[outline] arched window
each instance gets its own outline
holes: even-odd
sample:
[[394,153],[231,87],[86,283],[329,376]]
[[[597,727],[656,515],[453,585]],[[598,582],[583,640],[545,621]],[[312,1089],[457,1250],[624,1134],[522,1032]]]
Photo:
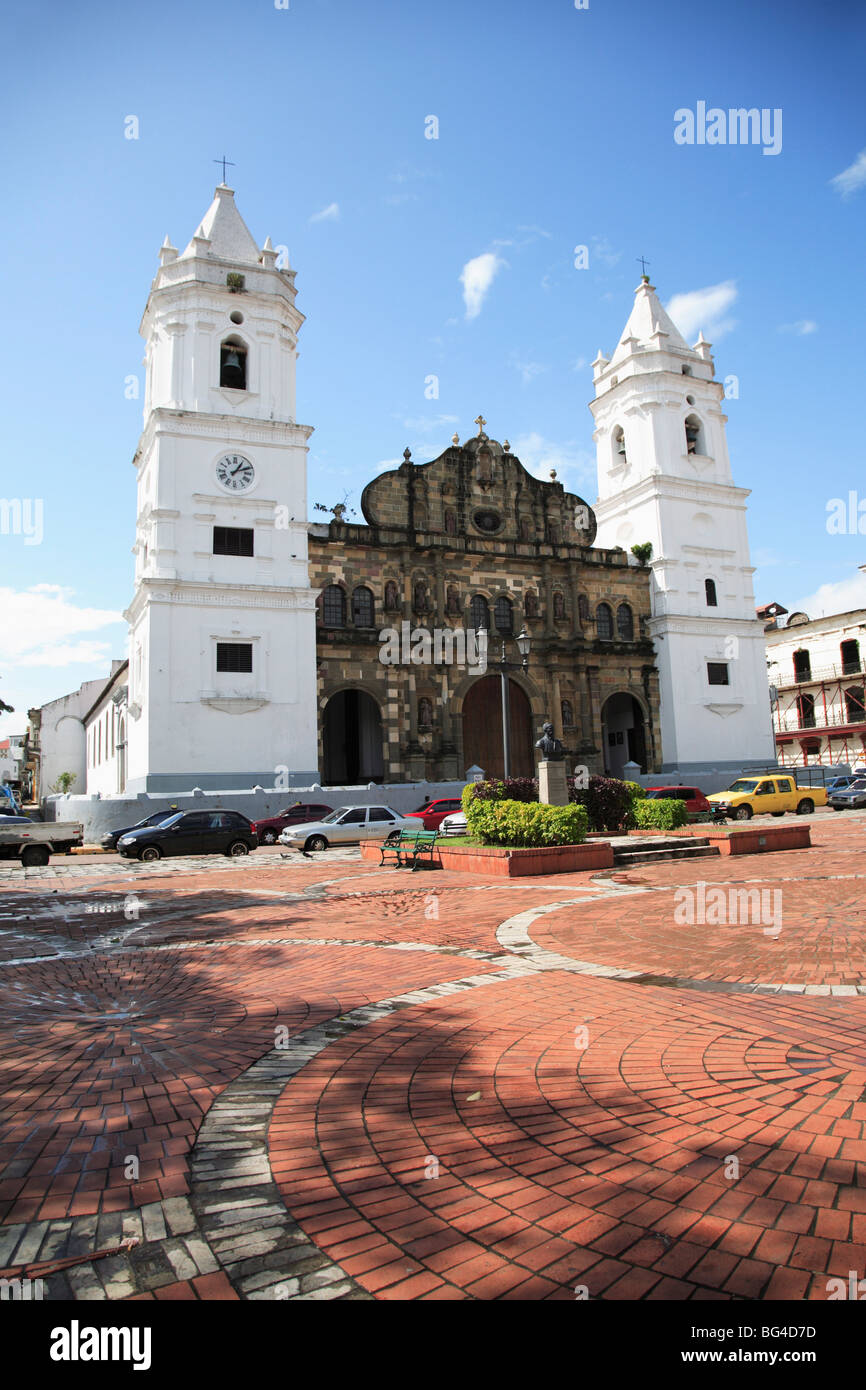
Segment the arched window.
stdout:
[[797,699],[798,721],[800,728],[814,728],[816,725],[814,706],[815,703],[814,698],[811,694],[802,694]]
[[620,641],[629,642],[634,640],[634,627],[632,610],[626,603],[618,605],[616,618],[617,622],[617,630]]
[[572,703],[569,700],[565,699],[561,703],[561,716],[563,729],[574,727],[574,719]]
[[507,597],[501,596],[496,599],[494,610],[494,620],[497,631],[505,635],[513,633],[513,611],[511,602]]
[[596,614],[597,634],[599,640],[605,641],[609,641],[613,640],[613,624],[612,611],[609,605],[602,603],[597,606]]
[[230,337],[223,341],[220,348],[220,387],[241,390],[247,390],[247,348],[238,337]]
[[374,604],[373,595],[370,589],[364,586],[359,586],[354,589],[352,597],[352,620],[355,627],[364,628],[371,628],[375,625],[374,618]]
[[111,720],[111,752],[113,756],[116,751],[116,735],[115,724],[113,720]]
[[691,367],[687,365],[683,365],[681,369],[681,373],[686,376],[692,376],[693,374]]
[[564,598],[562,593],[558,591],[553,593],[553,616],[555,621],[563,621],[565,618],[565,613]]
[[325,628],[340,628],[345,626],[345,595],[343,589],[337,585],[329,585],[324,589],[322,606],[323,624]]
[[431,700],[426,697],[422,697],[418,703],[418,725],[419,731],[428,731],[432,730],[433,724],[433,708]]
[[811,664],[809,651],[806,649],[799,649],[793,653],[794,678],[796,683],[807,682],[811,680]]
[[687,453],[704,455],[705,451],[702,426],[699,418],[693,414],[686,418],[684,427],[685,431]]
[[580,594],[578,600],[578,609],[579,619],[581,623],[588,623],[590,620],[590,611],[588,599],[585,594]]
[[97,763],[102,762],[102,731],[101,720],[97,726]]
[[474,630],[489,629],[490,624],[489,609],[487,601],[482,595],[474,595],[471,600],[470,607],[470,625]]
[[457,519],[455,511],[451,508],[445,510],[445,533],[454,537],[457,533]]
[[708,577],[705,581],[705,594],[707,606],[718,606],[717,601],[717,597],[715,581]]
[[624,431],[621,426],[616,426],[613,432],[613,442],[614,462],[625,462],[627,458]]
[[860,663],[859,642],[855,639],[844,640],[840,645],[840,651],[842,666],[842,675],[858,674],[861,668]]
[[460,611],[460,603],[458,589],[453,585],[447,587],[446,606],[446,610],[449,615],[457,615]]
[[526,618],[536,618],[538,614],[538,602],[536,593],[532,590],[528,590],[525,596],[524,609]]
[[847,719],[849,723],[861,723],[864,718],[864,687],[849,687],[844,693]]
[[384,604],[385,609],[390,612],[397,611],[399,608],[397,584],[393,580],[389,580],[385,585]]

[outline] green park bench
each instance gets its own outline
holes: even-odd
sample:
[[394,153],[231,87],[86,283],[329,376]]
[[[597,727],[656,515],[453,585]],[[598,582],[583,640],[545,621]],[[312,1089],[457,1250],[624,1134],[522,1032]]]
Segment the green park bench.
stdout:
[[406,867],[411,862],[413,872],[426,859],[431,865],[434,861],[433,854],[437,838],[437,831],[418,830],[402,830],[396,840],[383,843],[380,849],[380,866],[390,859],[396,860],[395,867]]

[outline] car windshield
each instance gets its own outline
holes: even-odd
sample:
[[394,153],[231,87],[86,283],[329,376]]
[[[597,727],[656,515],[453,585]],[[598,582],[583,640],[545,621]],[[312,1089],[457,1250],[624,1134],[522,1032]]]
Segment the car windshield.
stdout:
[[859,792],[866,791],[866,779],[861,779],[856,780],[849,784],[846,790],[853,792]]
[[739,779],[731,784],[727,790],[733,792],[749,792],[754,790],[756,785],[756,780],[752,779]]
[[176,824],[180,821],[184,813],[179,812],[169,815],[167,819],[162,822],[162,825],[166,827]]
[[348,811],[354,808],[350,807],[341,807],[322,817],[321,823],[333,823]]
[[414,813],[422,812],[432,808],[433,803],[429,802],[426,802],[421,805],[415,809]]

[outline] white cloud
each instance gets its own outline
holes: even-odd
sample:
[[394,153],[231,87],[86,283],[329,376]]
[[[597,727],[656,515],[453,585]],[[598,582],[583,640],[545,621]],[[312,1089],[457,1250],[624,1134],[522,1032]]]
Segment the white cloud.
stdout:
[[610,267],[615,266],[621,258],[622,252],[614,251],[606,237],[591,237],[592,253],[594,259]]
[[823,584],[813,593],[791,604],[786,604],[790,611],[804,611],[812,618],[819,618],[822,614],[831,615],[861,608],[866,608],[866,574],[858,572],[843,580]]
[[512,443],[512,451],[531,474],[545,481],[549,481],[551,468],[557,471],[557,481],[562,482],[565,487],[580,492],[595,485],[596,476],[596,460],[594,454],[572,441],[558,443],[547,439],[537,432],[531,432],[518,436]]
[[339,220],[340,214],[339,203],[333,202],[309,218],[309,223],[315,223],[325,221],[334,221]]
[[788,324],[779,325],[778,332],[789,333],[799,336],[805,336],[817,331],[818,326],[815,321],[804,319]]
[[74,642],[70,639],[123,621],[122,613],[94,608],[80,608],[73,602],[74,591],[50,584],[41,584],[24,591],[0,587],[0,610],[5,616],[0,631],[0,661],[7,667],[58,666],[105,661],[112,644],[89,637]]
[[446,414],[439,414],[434,416],[406,418],[402,419],[402,424],[405,429],[422,434],[427,434],[442,429],[446,426],[453,426],[457,424],[459,417]]
[[830,185],[845,198],[849,197],[866,185],[866,149],[863,149],[851,165],[830,180]]
[[487,252],[469,260],[464,266],[460,276],[466,308],[466,319],[472,319],[478,316],[486,296],[497,273],[507,262],[492,252]]
[[697,338],[699,331],[703,330],[705,337],[712,341],[717,341],[736,326],[736,320],[725,316],[737,298],[738,292],[734,281],[729,281],[694,291],[674,295],[664,307],[682,335],[690,342]]
[[529,383],[536,377],[548,370],[547,365],[538,363],[533,361],[520,361],[512,354],[511,364],[520,374],[524,385]]

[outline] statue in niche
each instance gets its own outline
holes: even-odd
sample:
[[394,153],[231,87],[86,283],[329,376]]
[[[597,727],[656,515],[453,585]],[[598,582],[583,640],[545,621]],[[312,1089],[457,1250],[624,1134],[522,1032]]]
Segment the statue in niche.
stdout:
[[530,590],[526,593],[524,608],[526,618],[536,618],[538,615],[538,603],[537,596],[534,591]]
[[458,590],[453,586],[448,586],[446,604],[446,612],[450,615],[459,615],[460,611],[460,604]]

